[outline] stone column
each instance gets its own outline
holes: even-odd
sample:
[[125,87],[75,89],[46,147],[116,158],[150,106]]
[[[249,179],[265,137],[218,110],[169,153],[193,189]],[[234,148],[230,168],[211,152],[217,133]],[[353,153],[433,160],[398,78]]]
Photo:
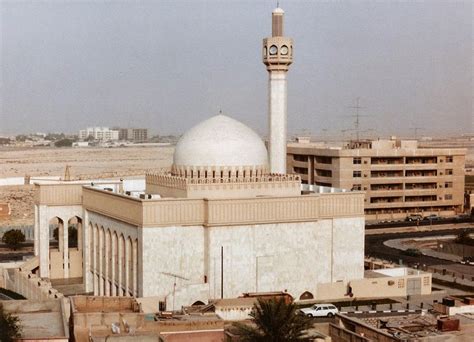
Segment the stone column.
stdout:
[[109,272],[110,252],[110,235],[109,231],[105,231],[105,255],[104,260],[105,264],[104,271],[104,276],[105,296],[110,296],[110,284],[109,279],[110,275]]
[[62,249],[63,252],[64,278],[69,278],[69,256],[68,237],[69,225],[69,221],[65,220],[63,220],[63,231],[62,229],[63,234]]
[[104,242],[104,232],[102,226],[99,230],[98,258],[98,262],[99,266],[98,270],[99,278],[99,295],[102,296],[104,295],[104,279],[103,274],[104,276],[103,267],[103,261],[104,255],[103,255],[105,243]]
[[89,292],[93,291],[93,264],[92,264],[94,257],[93,250],[94,252],[93,241],[93,226],[90,224],[87,211],[85,210],[83,211],[82,230],[82,237],[81,241],[82,245],[81,248],[83,260],[83,279],[85,287],[85,291]]
[[93,252],[93,260],[91,260],[92,265],[91,270],[92,270],[93,282],[93,287],[94,295],[97,296],[98,294],[98,289],[99,283],[98,285],[97,270],[97,252],[98,254],[97,246],[98,236],[96,227],[92,226],[92,237],[91,241]]
[[117,241],[116,235],[114,232],[111,236],[111,272],[110,276],[111,282],[111,291],[110,295],[113,296],[117,296],[116,285],[116,265],[118,264],[117,259],[117,249],[116,251],[117,245],[116,247]]
[[124,284],[125,292],[125,296],[129,296],[129,278],[130,266],[129,268],[130,262],[130,247],[128,242],[126,238],[125,240],[125,249],[124,253],[125,257],[125,274],[124,276],[125,280]]
[[117,267],[117,280],[118,292],[118,296],[123,296],[122,283],[123,275],[122,277],[123,263],[122,264],[123,256],[123,242],[121,237],[119,235],[118,240],[118,253],[117,260],[118,258]]
[[39,247],[40,277],[48,278],[50,277],[49,266],[50,255],[49,252],[49,220],[47,214],[47,210],[46,206],[41,206],[38,208],[39,216],[39,238],[38,236]]
[[34,207],[35,213],[34,232],[34,255],[37,256],[39,255],[39,239],[40,233],[39,235],[40,227],[40,223],[39,210],[38,205],[35,205]]
[[137,296],[137,279],[138,273],[137,275],[138,267],[138,260],[137,255],[138,257],[137,248],[137,242],[135,239],[132,244],[132,283],[133,285],[132,292],[134,296]]

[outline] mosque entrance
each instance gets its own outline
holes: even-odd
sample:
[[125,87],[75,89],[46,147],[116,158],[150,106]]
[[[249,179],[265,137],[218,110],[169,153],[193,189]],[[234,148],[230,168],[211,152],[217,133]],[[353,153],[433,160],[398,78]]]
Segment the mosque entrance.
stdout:
[[82,277],[82,218],[75,216],[68,220],[66,225],[64,220],[58,217],[54,217],[49,222],[50,236],[49,263],[50,273],[49,275],[50,279],[77,278]]

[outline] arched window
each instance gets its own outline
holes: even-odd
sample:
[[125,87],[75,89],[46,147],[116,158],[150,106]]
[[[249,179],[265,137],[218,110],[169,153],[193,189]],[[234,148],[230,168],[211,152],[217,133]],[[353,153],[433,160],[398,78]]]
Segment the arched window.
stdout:
[[313,299],[314,297],[312,293],[308,291],[304,291],[306,292],[302,293],[299,299],[302,300],[304,300]]

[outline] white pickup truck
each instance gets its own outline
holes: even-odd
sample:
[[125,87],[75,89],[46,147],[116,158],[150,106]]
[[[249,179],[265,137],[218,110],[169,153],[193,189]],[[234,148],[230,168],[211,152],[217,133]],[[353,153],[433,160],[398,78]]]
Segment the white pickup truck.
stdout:
[[339,312],[337,308],[332,304],[316,304],[310,307],[298,310],[301,311],[299,312],[309,317],[332,317]]

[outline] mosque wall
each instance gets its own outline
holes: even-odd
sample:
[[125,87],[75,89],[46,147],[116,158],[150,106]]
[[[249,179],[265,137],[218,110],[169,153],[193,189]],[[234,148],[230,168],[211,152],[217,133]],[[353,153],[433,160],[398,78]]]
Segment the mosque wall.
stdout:
[[[343,218],[341,219],[326,219],[313,222],[210,227],[197,226],[183,227],[163,227],[139,229],[142,252],[143,288],[143,296],[157,296],[167,301],[167,308],[189,305],[199,300],[205,302],[210,298],[221,298],[221,265],[223,269],[223,298],[237,297],[247,292],[286,291],[297,298],[306,291],[316,295],[318,283],[325,283],[342,280],[363,278],[363,218]],[[345,251],[340,251],[341,245]]]

